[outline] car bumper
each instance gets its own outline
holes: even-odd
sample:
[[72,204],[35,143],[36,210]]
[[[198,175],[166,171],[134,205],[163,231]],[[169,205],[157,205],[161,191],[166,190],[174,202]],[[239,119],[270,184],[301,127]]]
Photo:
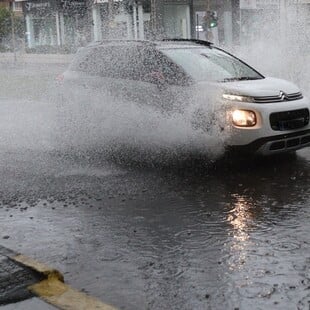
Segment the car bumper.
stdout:
[[[242,109],[254,111],[257,117],[257,122],[256,126],[243,128],[230,125],[229,134],[227,141],[230,149],[238,149],[253,153],[257,153],[265,155],[288,152],[310,146],[310,124],[295,129],[282,131],[272,129],[270,121],[270,115],[274,113],[304,109],[310,110],[310,101],[306,98],[296,101],[283,102],[268,104],[236,103],[229,105],[229,111],[233,111],[235,109]],[[229,123],[232,124],[232,120],[228,118]]]
[[262,155],[269,155],[294,151],[303,148],[310,146],[310,129],[305,130],[292,133],[260,138],[246,145],[231,145],[226,148],[230,151],[236,151],[246,153],[254,153]]

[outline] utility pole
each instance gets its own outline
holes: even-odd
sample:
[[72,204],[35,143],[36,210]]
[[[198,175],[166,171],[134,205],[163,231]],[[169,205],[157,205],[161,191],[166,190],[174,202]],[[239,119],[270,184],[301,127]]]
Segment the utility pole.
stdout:
[[233,21],[232,14],[233,8],[232,1],[230,0],[225,0],[224,7],[224,39],[225,45],[231,47],[233,44]]
[[108,22],[109,36],[110,40],[112,38],[112,34],[113,34],[112,30],[114,19],[114,0],[108,0]]
[[[210,0],[206,0],[206,13],[209,11],[210,11]],[[206,14],[206,15],[207,15],[208,14]]]
[[114,0],[108,0],[108,14],[110,19],[112,19],[114,14]]
[[211,30],[209,26],[209,15],[211,11],[211,0],[206,0],[206,4],[205,19],[205,23],[206,39],[208,41],[213,41],[213,35]]
[[[287,73],[287,68],[292,65],[291,55],[288,52],[287,48],[288,38],[287,39],[288,34],[287,21],[288,16],[287,13],[287,5],[286,0],[280,0],[279,14],[280,16],[280,36],[281,40],[280,44],[281,58],[285,61],[286,65],[285,66],[281,66],[281,75],[285,76]],[[294,60],[294,66],[296,63],[295,58]],[[288,49],[291,50],[291,48]],[[295,47],[294,45],[293,48]]]
[[12,0],[11,3],[11,22],[12,38],[12,46],[13,48],[14,62],[18,61],[17,60],[16,50],[16,46],[15,29],[15,21],[13,9],[13,4],[14,0]]
[[281,42],[285,45],[287,44],[285,44],[287,40],[287,5],[286,0],[280,0],[280,28]]
[[164,0],[151,0],[151,17],[150,24],[152,39],[160,39],[163,37],[164,33],[163,21],[164,7]]

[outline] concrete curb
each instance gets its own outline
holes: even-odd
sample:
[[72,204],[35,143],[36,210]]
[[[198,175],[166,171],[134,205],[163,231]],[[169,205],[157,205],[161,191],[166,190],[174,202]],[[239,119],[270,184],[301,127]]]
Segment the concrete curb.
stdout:
[[35,284],[28,287],[29,291],[44,301],[60,309],[67,310],[91,310],[95,309],[100,310],[115,310],[116,308],[102,302],[98,299],[72,288],[64,283],[64,277],[59,271],[29,257],[15,253],[9,249],[5,249],[5,254],[10,259],[22,266],[26,267],[43,276],[43,280]]

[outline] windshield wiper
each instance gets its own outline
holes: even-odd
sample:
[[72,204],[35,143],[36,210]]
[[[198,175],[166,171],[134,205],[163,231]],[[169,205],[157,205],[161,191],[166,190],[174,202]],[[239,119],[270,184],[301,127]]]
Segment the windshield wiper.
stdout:
[[256,80],[261,78],[258,77],[233,77],[229,78],[225,78],[222,80],[220,81],[223,82],[236,81],[251,80]]

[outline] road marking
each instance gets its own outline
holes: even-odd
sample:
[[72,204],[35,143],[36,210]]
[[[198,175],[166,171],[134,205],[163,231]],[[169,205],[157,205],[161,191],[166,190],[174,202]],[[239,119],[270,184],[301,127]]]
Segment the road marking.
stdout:
[[76,290],[65,284],[63,275],[57,270],[49,267],[28,257],[22,255],[18,255],[10,258],[17,262],[45,276],[45,279],[40,282],[30,286],[28,289],[33,293],[48,303],[55,306],[60,309],[67,310],[116,310],[117,308],[102,302],[98,299]]

